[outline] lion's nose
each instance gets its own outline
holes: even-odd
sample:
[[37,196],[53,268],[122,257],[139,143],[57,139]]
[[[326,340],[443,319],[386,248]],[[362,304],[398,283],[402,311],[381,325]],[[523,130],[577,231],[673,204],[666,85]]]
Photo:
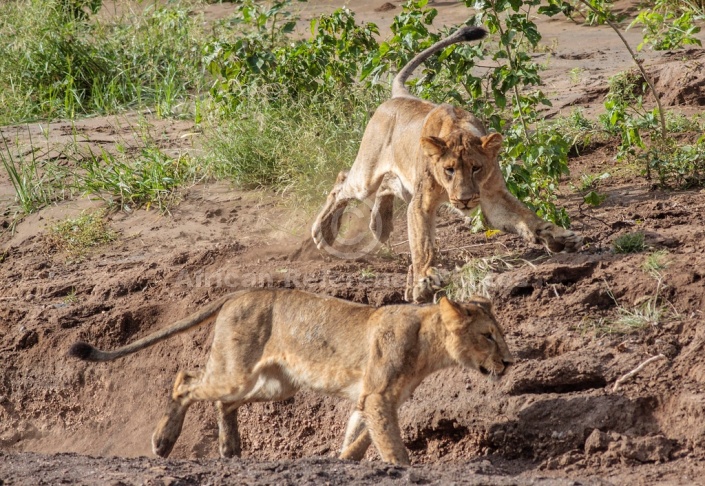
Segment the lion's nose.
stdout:
[[502,362],[505,367],[507,367],[511,365],[515,364],[515,360],[514,359],[506,360],[503,359]]
[[469,199],[460,199],[456,200],[460,203],[462,203],[465,208],[469,208],[469,204],[472,200],[472,198],[467,198]]

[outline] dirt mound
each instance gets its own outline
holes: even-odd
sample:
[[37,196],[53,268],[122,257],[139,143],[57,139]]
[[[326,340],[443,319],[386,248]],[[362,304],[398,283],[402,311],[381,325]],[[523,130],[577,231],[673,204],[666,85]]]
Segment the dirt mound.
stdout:
[[649,68],[648,72],[652,76],[656,90],[659,94],[663,106],[705,106],[705,53],[702,49],[692,48],[683,51],[671,52],[665,54],[663,62]]

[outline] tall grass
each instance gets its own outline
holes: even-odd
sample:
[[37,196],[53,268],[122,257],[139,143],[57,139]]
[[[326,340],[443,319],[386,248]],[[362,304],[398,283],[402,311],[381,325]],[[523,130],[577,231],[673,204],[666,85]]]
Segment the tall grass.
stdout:
[[212,120],[205,133],[204,147],[206,155],[204,161],[205,168],[215,177],[232,179],[239,186],[247,188],[271,187],[280,192],[294,193],[298,203],[318,205],[326,196],[334,179],[339,171],[350,166],[355,158],[363,131],[371,112],[380,101],[372,94],[351,89],[345,97],[329,98],[322,102],[312,98],[303,98],[287,103],[270,103],[267,96],[250,96],[225,117]]
[[41,163],[38,159],[32,143],[31,132],[28,130],[31,150],[27,156],[13,154],[4,135],[0,134],[2,141],[2,147],[0,147],[0,159],[5,170],[15,191],[17,203],[22,213],[27,214],[33,213],[50,202],[52,198],[50,186],[45,182],[45,174],[40,169]]
[[185,100],[194,92],[202,88],[204,70],[201,61],[201,46],[204,33],[201,18],[192,14],[191,3],[181,2],[147,7],[142,13],[128,12],[119,18],[78,20],[67,14],[60,0],[18,0],[0,3],[0,107],[0,124],[10,124],[33,119],[70,118],[83,114],[110,113],[127,108],[159,107],[160,114],[170,116],[176,113],[177,100]]

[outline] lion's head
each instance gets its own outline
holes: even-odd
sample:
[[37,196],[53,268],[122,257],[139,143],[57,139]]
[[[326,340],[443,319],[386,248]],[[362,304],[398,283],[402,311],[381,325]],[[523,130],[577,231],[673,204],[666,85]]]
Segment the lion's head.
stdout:
[[421,143],[424,154],[430,161],[430,167],[437,182],[446,190],[449,200],[453,207],[466,215],[480,203],[480,183],[489,176],[490,171],[496,170],[496,159],[502,143],[502,135],[495,133],[479,137],[464,129],[458,129],[443,137],[430,136],[421,138]]
[[465,303],[455,303],[444,297],[440,302],[441,318],[447,331],[446,348],[452,359],[462,366],[475,369],[486,375],[493,377],[500,377],[511,364],[515,361],[506,344],[502,330],[493,315],[490,301],[481,297],[474,297],[472,301]]

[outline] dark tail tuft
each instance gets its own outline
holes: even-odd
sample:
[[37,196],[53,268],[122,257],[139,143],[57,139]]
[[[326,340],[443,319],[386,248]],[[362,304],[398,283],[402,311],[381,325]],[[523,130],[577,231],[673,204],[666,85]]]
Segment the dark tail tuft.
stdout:
[[77,342],[72,345],[68,352],[68,355],[82,360],[93,361],[92,356],[95,349],[92,345],[84,342]]
[[481,27],[471,26],[464,26],[457,31],[455,35],[457,35],[461,37],[463,41],[470,41],[479,40],[483,38],[487,35],[487,31]]

